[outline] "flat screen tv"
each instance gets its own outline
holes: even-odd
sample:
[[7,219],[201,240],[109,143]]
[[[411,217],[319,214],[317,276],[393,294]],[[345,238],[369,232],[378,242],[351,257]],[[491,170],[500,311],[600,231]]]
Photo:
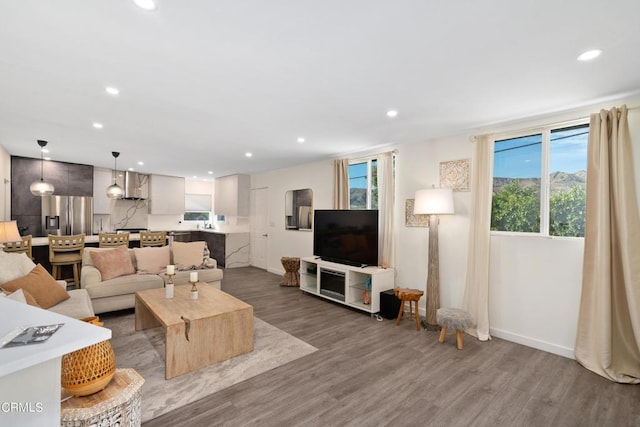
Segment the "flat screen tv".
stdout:
[[323,260],[357,266],[378,266],[378,210],[314,210],[314,225],[313,253]]

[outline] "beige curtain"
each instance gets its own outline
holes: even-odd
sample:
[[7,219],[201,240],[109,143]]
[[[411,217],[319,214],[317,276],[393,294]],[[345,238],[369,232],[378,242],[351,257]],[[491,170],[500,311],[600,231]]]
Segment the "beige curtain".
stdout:
[[486,341],[491,339],[489,331],[489,281],[490,225],[492,193],[492,178],[493,138],[488,136],[480,136],[475,140],[474,156],[472,161],[470,227],[468,250],[467,269],[463,306],[472,316],[476,323],[476,327],[466,331],[482,341]]
[[582,292],[575,350],[576,360],[588,369],[610,380],[623,383],[640,383],[640,228],[626,106],[591,115],[588,146],[587,185],[587,198]]
[[348,173],[349,163],[349,159],[338,159],[333,161],[334,177],[333,205],[335,209],[349,209],[349,177]]
[[395,183],[393,166],[394,158],[394,152],[388,152],[379,155],[377,158],[378,190],[378,203],[380,230],[379,249],[379,262],[385,261],[389,267],[395,266],[394,239],[394,215]]

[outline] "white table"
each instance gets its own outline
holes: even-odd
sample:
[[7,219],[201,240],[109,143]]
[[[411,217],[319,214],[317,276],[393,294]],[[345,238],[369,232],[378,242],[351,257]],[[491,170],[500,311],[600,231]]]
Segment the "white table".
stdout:
[[61,357],[68,353],[111,338],[111,330],[93,325],[65,316],[0,297],[0,337],[4,336],[16,327],[23,326],[32,326],[65,323],[60,329],[44,343],[8,348],[0,348],[0,414],[0,425],[33,426],[60,426],[61,369]]

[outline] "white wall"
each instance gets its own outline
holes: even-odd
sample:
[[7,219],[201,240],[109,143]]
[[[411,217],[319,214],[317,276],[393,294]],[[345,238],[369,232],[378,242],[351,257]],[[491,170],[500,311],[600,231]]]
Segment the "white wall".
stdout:
[[10,192],[11,166],[10,168],[11,160],[9,154],[4,147],[0,146],[0,220],[10,220]]
[[[492,335],[565,356],[573,357],[582,274],[583,239],[550,238],[495,235],[491,238],[490,293],[490,322]],[[395,221],[396,227],[396,286],[426,290],[428,240],[428,229],[404,226],[405,199],[413,198],[416,190],[439,184],[439,163],[443,161],[472,158],[473,145],[470,141],[471,133],[414,144],[398,145]],[[306,256],[312,253],[312,235],[308,233],[284,230],[284,195],[286,190],[308,188],[314,189],[314,208],[332,208],[332,169],[330,161],[326,161],[252,176],[252,188],[268,187],[270,220],[268,270],[281,274],[280,256]],[[471,192],[454,192],[455,215],[440,216],[439,237],[441,297],[441,306],[462,306],[466,270]],[[585,117],[599,109],[622,105],[624,100],[612,104],[598,105],[529,120],[492,126],[474,133],[495,133],[532,127]],[[637,188],[640,192],[640,110],[632,109],[629,114]],[[638,99],[626,101],[629,107],[640,106]],[[420,306],[423,316],[425,299]]]
[[313,233],[308,231],[290,230],[285,230],[285,193],[289,190],[311,188],[313,192],[313,203],[314,209],[332,209],[333,174],[331,161],[326,160],[319,162],[259,174],[251,176],[251,189],[267,188],[269,200],[268,212],[269,216],[267,270],[279,274],[285,273],[280,261],[282,256],[296,256],[301,257],[313,255]]

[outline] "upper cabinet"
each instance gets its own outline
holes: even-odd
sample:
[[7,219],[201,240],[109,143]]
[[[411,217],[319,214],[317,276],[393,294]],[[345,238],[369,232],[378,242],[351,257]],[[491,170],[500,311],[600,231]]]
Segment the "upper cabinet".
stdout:
[[107,169],[94,168],[93,187],[93,194],[94,214],[110,214],[110,200],[107,196],[106,191],[109,186],[113,184],[112,171]]
[[214,210],[216,215],[223,215],[233,217],[245,217],[249,216],[250,180],[250,176],[245,174],[236,174],[215,179]]
[[184,214],[185,210],[185,179],[182,177],[178,177],[159,175],[151,175],[149,186],[149,213],[161,215]]

